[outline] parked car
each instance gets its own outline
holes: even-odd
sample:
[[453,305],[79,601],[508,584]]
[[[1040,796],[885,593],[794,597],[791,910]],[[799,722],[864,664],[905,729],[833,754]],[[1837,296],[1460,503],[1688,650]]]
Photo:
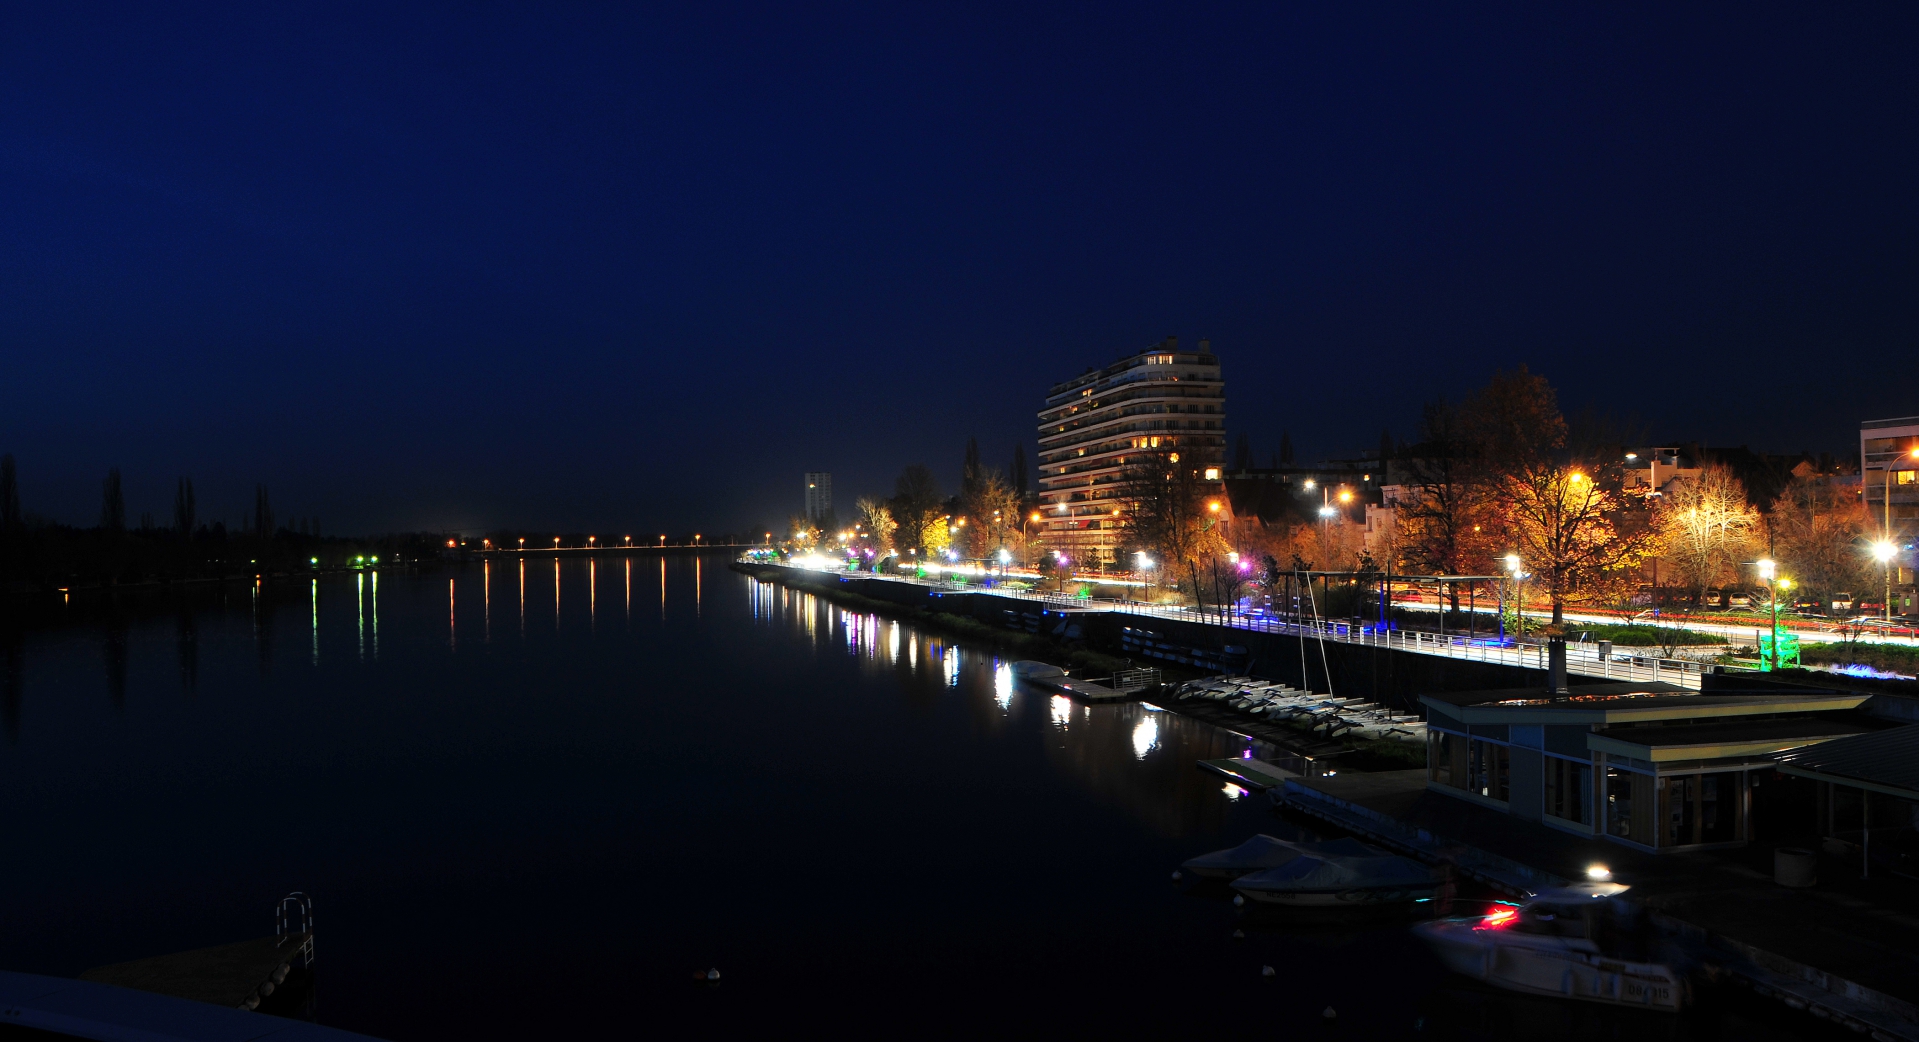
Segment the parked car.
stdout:
[[1854,602],[1853,594],[1848,592],[1835,592],[1829,607],[1834,611],[1852,611]]

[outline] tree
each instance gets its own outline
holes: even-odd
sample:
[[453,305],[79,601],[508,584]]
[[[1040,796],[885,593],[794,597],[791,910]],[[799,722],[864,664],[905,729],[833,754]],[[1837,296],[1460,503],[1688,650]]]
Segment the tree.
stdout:
[[961,515],[969,522],[962,530],[966,556],[984,559],[1009,542],[1009,532],[1018,533],[1022,503],[999,472],[987,470],[977,478],[970,490],[962,494],[960,505]]
[[257,485],[253,529],[255,534],[263,538],[271,538],[275,531],[274,517],[267,489],[264,485]]
[[1238,438],[1235,451],[1235,469],[1242,471],[1250,470],[1253,465],[1253,454],[1250,436],[1242,433]]
[[1677,579],[1690,591],[1692,603],[1697,605],[1705,588],[1736,579],[1738,565],[1753,553],[1760,515],[1747,501],[1744,484],[1724,464],[1712,464],[1692,481],[1677,483],[1671,493],[1662,497],[1655,521],[1663,553],[1673,564]]
[[0,530],[10,530],[18,528],[22,522],[22,514],[18,489],[16,463],[12,454],[0,455]]
[[177,483],[173,517],[175,531],[183,538],[190,538],[196,526],[196,506],[193,486],[190,479],[184,476],[179,478]]
[[963,498],[973,491],[985,478],[987,471],[982,462],[977,439],[969,436],[966,446],[962,469],[962,476],[959,495]]
[[1623,492],[1623,463],[1615,446],[1607,446],[1597,426],[1589,424],[1575,440],[1559,408],[1555,392],[1546,380],[1521,366],[1513,372],[1499,372],[1469,404],[1466,414],[1502,515],[1525,567],[1547,591],[1553,604],[1553,627],[1563,626],[1565,604],[1569,599],[1601,592],[1624,580],[1625,570],[1636,565],[1653,544],[1652,534]]
[[1292,466],[1294,462],[1294,452],[1288,431],[1282,431],[1278,455],[1279,463],[1283,466]]
[[878,557],[885,557],[894,551],[894,534],[898,525],[884,501],[869,497],[861,497],[855,502],[865,539]]
[[1030,482],[1026,457],[1022,443],[1016,443],[1013,450],[1011,466],[1008,475],[1013,493],[1017,496],[1022,508],[1031,501]]
[[923,554],[930,549],[942,549],[945,544],[941,541],[939,547],[928,547],[927,540],[931,521],[941,521],[938,536],[943,537],[945,529],[941,507],[943,499],[933,472],[925,464],[913,464],[904,468],[896,481],[895,494],[889,505],[893,517],[897,523],[896,543],[901,551],[919,551]]
[[1123,494],[1134,503],[1130,533],[1131,549],[1152,555],[1162,573],[1175,578],[1198,566],[1201,558],[1230,551],[1217,529],[1200,471],[1189,462],[1182,464],[1179,452],[1155,448],[1130,458],[1122,477]]
[[103,483],[103,494],[100,527],[107,531],[117,533],[125,530],[125,506],[122,491],[121,475],[118,468],[110,468],[107,476]]
[[1872,528],[1867,507],[1857,494],[1836,486],[1823,476],[1795,477],[1775,501],[1768,517],[1773,554],[1780,561],[1782,573],[1792,578],[1801,590],[1817,599],[1822,605],[1830,604],[1835,592],[1852,592],[1869,587],[1873,579],[1871,560],[1864,545]]
[[1400,462],[1407,476],[1402,482],[1407,492],[1394,509],[1399,548],[1410,567],[1438,574],[1470,574],[1478,571],[1488,554],[1496,527],[1492,524],[1487,477],[1459,409],[1441,398],[1424,406],[1420,431],[1421,444]]

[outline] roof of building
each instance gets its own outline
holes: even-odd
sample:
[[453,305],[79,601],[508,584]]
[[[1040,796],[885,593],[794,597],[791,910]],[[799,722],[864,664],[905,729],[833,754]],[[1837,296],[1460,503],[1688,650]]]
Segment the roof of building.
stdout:
[[1823,711],[1854,708],[1870,697],[1822,690],[1699,693],[1666,683],[1609,682],[1571,685],[1565,695],[1553,695],[1537,686],[1464,692],[1443,692],[1421,695],[1421,702],[1466,723],[1591,724]]
[[1866,724],[1825,717],[1792,718],[1662,726],[1630,726],[1601,728],[1592,732],[1587,744],[1594,750],[1618,753],[1654,762],[1685,760],[1765,756],[1866,732]]
[[1775,758],[1786,773],[1862,787],[1919,801],[1919,725],[1910,725],[1836,740],[1780,754]]

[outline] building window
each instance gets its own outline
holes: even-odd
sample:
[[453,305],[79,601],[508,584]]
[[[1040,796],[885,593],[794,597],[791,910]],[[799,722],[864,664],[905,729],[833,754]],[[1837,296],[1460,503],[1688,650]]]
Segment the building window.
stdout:
[[1204,479],[1210,481],[1220,480],[1221,476],[1221,472],[1220,468],[1213,467],[1204,469]]
[[1901,485],[1905,485],[1912,484],[1919,479],[1919,471],[1908,470],[1894,471],[1894,483]]
[[1740,772],[1718,772],[1709,774],[1676,776],[1657,779],[1664,828],[1660,845],[1671,846],[1732,842],[1742,838],[1740,824],[1743,807]]
[[1629,772],[1610,767],[1606,768],[1606,834],[1632,839],[1632,818],[1633,804],[1631,780],[1634,776]]
[[1504,802],[1509,799],[1510,753],[1505,745],[1472,738],[1468,754],[1467,775],[1467,789],[1479,795]]
[[1593,769],[1589,762],[1546,756],[1544,760],[1545,774],[1545,813],[1560,819],[1588,826],[1592,825],[1593,809],[1592,789]]

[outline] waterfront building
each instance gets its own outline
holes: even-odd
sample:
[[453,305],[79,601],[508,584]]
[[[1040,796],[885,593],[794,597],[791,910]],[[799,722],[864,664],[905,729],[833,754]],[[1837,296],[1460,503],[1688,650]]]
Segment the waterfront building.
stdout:
[[1192,351],[1180,351],[1177,336],[1168,339],[1052,387],[1038,416],[1040,534],[1048,548],[1064,552],[1078,565],[1114,565],[1123,545],[1131,503],[1125,491],[1125,469],[1129,455],[1145,450],[1172,450],[1208,484],[1223,480],[1226,451],[1224,388],[1218,358],[1203,338]]
[[1578,835],[1599,836],[1632,848],[1658,852],[1740,845],[1755,838],[1753,799],[1757,781],[1774,771],[1776,755],[1876,729],[1857,709],[1868,696],[1816,690],[1736,690],[1717,683],[1697,692],[1662,683],[1608,683],[1574,684],[1558,695],[1534,688],[1423,695],[1429,731],[1428,790]]
[[807,472],[805,476],[805,517],[810,521],[816,522],[833,513],[832,490],[832,475],[827,472]]
[[1880,563],[1886,571],[1882,580],[1890,589],[1892,613],[1913,613],[1919,606],[1919,589],[1915,589],[1915,543],[1919,541],[1919,458],[1913,454],[1919,447],[1919,415],[1899,418],[1863,421],[1860,432],[1861,487],[1875,539],[1892,543],[1892,558]]

